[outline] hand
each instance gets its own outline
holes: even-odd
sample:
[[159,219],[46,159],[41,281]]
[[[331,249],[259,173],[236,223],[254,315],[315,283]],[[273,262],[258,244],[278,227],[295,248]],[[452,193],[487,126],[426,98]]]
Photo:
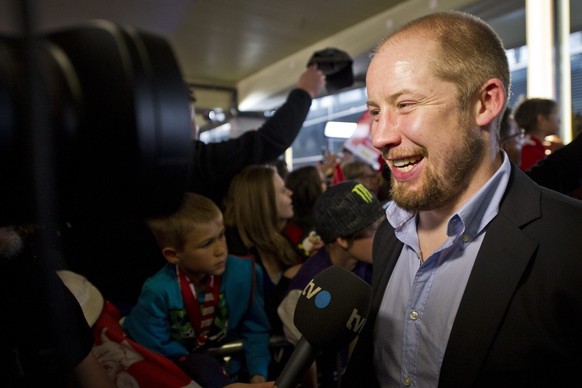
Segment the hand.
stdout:
[[260,375],[256,374],[258,375],[253,375],[250,380],[250,383],[262,383],[266,382],[266,380],[264,376]]
[[98,361],[104,366],[106,370],[114,370],[127,369],[136,363],[143,360],[143,357],[130,346],[124,343],[119,343],[112,340],[107,336],[107,329],[103,329],[100,336],[101,340],[101,344],[93,347],[92,352]]
[[317,167],[324,176],[329,176],[333,175],[335,167],[340,161],[339,157],[335,154],[329,151],[325,151],[323,158],[317,165]]
[[310,255],[314,253],[324,246],[324,244],[319,235],[317,235],[315,231],[311,231],[307,237],[302,241],[301,246],[307,255]]
[[325,245],[320,236],[316,234],[311,236],[311,233],[309,238],[312,245],[310,251],[311,254],[315,253]]
[[297,87],[304,90],[309,93],[313,99],[325,86],[325,76],[319,69],[318,71],[317,65],[311,65],[302,73],[300,77],[298,82]]

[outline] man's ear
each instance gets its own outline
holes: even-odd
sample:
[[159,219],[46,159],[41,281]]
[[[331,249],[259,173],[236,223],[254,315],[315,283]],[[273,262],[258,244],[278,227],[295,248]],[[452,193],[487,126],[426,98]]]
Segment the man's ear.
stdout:
[[496,78],[493,78],[486,81],[480,90],[476,112],[476,123],[481,127],[487,126],[499,116],[501,115],[505,108],[506,102],[506,91],[500,79]]
[[178,252],[175,248],[171,247],[165,247],[162,249],[162,253],[165,258],[169,263],[174,264],[178,264],[180,260],[179,255],[178,257]]

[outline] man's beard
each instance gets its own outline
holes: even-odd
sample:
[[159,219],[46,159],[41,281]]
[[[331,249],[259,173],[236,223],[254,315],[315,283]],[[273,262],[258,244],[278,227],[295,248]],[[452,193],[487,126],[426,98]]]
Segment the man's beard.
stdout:
[[[466,188],[467,183],[483,153],[484,147],[482,139],[473,131],[461,133],[459,146],[452,149],[443,166],[451,166],[448,170],[437,171],[426,167],[421,188],[417,191],[410,191],[407,183],[399,183],[392,175],[391,190],[392,199],[402,208],[412,212],[426,211],[437,209],[443,206],[460,194]],[[470,127],[461,125],[461,129]]]
[[7,227],[0,227],[0,263],[5,263],[19,256],[22,251],[24,246],[24,242],[23,238],[17,231],[14,227],[9,226]]

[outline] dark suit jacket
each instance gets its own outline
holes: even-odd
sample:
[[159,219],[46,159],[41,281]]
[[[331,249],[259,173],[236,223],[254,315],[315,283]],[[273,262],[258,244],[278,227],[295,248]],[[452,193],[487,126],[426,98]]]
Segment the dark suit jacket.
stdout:
[[547,158],[540,161],[530,169],[526,173],[529,177],[540,185],[574,197],[580,199],[580,191],[582,184],[582,132],[576,136],[572,142],[550,154]]
[[[538,186],[516,168],[512,167],[511,177],[498,214],[489,226],[471,273],[454,322],[442,364],[439,383],[441,387],[498,386],[573,386],[581,384],[582,344],[582,202]],[[374,262],[372,310],[342,380],[342,387],[377,387],[376,369],[383,366],[373,364],[373,339],[375,322],[385,289],[403,246],[396,238],[390,225],[385,221],[378,230],[374,242]]]

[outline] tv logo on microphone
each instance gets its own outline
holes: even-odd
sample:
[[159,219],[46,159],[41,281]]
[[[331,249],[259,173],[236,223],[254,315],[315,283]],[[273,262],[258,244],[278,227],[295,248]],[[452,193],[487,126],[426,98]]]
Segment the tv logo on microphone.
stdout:
[[357,334],[360,332],[363,327],[365,322],[366,322],[366,318],[364,318],[358,314],[358,309],[354,308],[351,315],[346,324],[346,327],[350,330]]
[[[314,305],[319,309],[325,309],[331,304],[332,296],[329,291],[323,289],[315,284],[314,280],[312,278],[303,290],[301,295],[310,300],[314,299]],[[351,313],[351,314],[346,323],[345,327],[357,334],[361,331],[367,318],[363,318],[358,312],[358,308],[354,308]]]

